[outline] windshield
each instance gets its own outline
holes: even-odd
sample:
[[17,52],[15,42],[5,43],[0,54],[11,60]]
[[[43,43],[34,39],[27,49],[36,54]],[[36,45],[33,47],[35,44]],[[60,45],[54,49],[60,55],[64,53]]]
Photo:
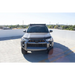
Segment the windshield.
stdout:
[[27,33],[38,33],[39,32],[44,33],[48,33],[48,28],[45,26],[30,26],[27,31]]

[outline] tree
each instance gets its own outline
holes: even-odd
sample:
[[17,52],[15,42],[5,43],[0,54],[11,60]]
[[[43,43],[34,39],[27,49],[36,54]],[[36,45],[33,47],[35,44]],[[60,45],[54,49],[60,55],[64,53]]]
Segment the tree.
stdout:
[[19,24],[17,24],[16,26],[18,29],[19,25]]
[[57,29],[58,29],[58,25],[55,25],[54,28]]
[[72,27],[75,28],[75,25]]

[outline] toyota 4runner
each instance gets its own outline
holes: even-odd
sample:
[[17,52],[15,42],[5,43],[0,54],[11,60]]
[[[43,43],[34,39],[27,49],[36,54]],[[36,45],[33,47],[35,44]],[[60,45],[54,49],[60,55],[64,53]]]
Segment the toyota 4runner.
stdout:
[[47,50],[47,53],[52,49],[54,44],[52,36],[51,37],[50,32],[52,32],[52,30],[48,30],[47,26],[45,25],[47,24],[30,24],[29,28],[26,30],[24,30],[25,33],[21,39],[21,48],[22,54],[26,54],[28,50],[29,51],[36,51]]

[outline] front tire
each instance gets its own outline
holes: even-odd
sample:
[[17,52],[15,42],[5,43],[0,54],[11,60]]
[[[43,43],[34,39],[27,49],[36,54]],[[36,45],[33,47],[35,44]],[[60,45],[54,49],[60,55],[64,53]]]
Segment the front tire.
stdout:
[[49,54],[49,53],[53,48],[52,46],[51,48],[47,50],[47,54]]
[[27,51],[22,48],[21,49],[22,54],[27,54]]

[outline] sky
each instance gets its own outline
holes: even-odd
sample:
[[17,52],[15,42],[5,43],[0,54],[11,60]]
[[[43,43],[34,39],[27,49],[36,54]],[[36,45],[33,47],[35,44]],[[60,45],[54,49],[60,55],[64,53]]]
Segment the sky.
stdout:
[[74,25],[75,23],[75,13],[0,13],[0,25],[13,25],[18,24],[22,25],[23,24],[27,24],[25,25],[32,23],[39,23],[52,24],[66,24],[70,25],[68,24],[72,25],[70,24]]

